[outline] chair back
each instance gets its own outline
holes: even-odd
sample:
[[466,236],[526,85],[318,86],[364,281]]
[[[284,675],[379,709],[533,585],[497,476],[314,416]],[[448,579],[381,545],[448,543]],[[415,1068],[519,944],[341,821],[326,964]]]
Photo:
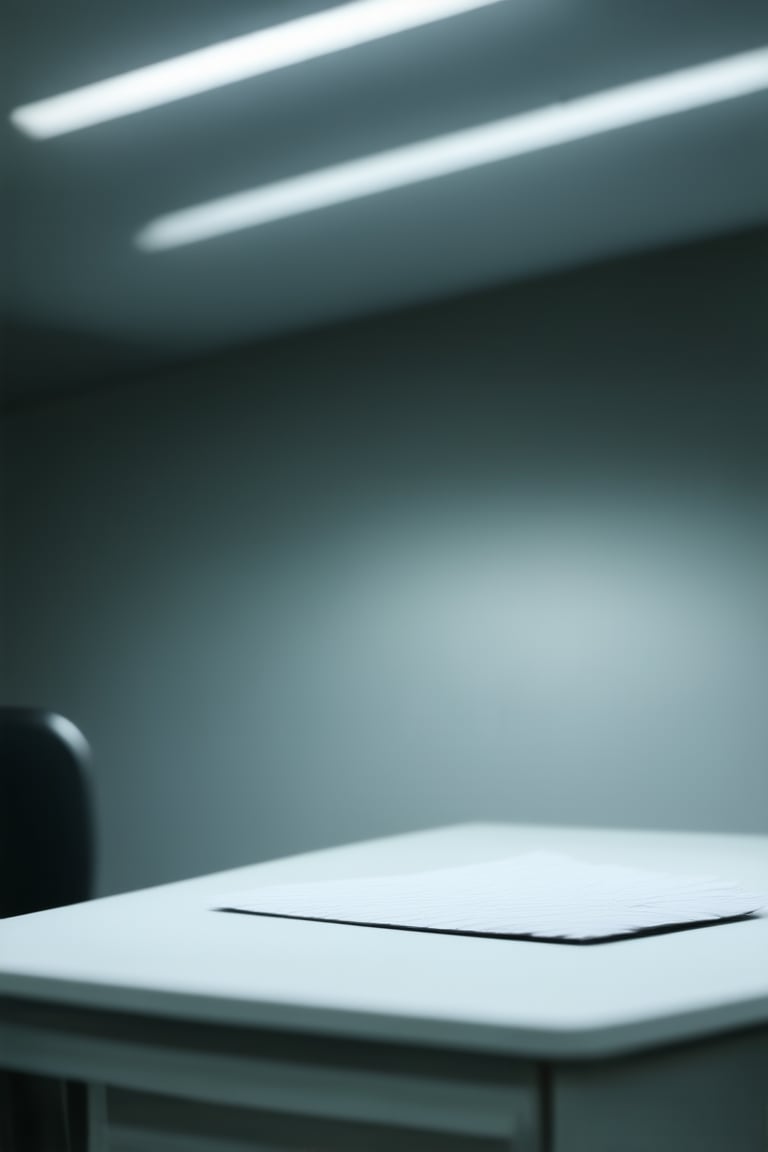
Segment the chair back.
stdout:
[[79,729],[66,718],[43,709],[2,707],[0,711],[0,918],[29,913],[86,900],[92,895],[94,852],[90,789],[88,778],[89,746]]

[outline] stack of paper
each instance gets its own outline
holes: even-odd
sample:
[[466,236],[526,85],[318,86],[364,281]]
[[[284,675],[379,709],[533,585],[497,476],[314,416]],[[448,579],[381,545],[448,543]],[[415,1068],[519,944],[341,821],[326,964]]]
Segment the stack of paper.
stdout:
[[620,866],[591,864],[562,855],[539,852],[483,863],[400,875],[271,886],[224,896],[218,904],[219,909],[266,915],[444,932],[571,942],[593,942],[624,936],[744,917],[764,908],[768,901],[732,883],[714,878],[650,871]]

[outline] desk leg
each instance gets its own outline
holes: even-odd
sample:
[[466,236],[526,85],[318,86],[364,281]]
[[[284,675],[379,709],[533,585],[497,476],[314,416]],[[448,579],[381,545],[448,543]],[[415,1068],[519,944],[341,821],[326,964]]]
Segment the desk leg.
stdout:
[[109,1142],[106,1099],[106,1087],[101,1084],[90,1083],[87,1087],[87,1131],[88,1135],[87,1152],[109,1152]]

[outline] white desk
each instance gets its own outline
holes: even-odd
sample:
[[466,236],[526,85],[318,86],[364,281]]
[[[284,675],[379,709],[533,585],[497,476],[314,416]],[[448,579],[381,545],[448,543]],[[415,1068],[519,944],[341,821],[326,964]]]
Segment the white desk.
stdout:
[[323,851],[2,922],[0,926],[0,1066],[85,1080],[92,1084],[92,1126],[96,1152],[239,1152],[246,1149],[514,1149],[518,1152],[766,1152],[768,1139],[768,918],[600,945],[578,946],[439,935],[212,912],[215,896],[262,883],[387,873],[484,860],[539,848],[668,870],[713,872],[768,893],[768,838],[471,824]]

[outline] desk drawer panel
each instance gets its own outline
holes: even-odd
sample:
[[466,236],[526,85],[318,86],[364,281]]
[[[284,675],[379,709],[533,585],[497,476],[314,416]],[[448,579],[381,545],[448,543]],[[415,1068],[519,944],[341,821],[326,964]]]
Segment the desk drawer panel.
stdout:
[[[103,1146],[98,1152],[290,1152],[467,1152],[527,1152],[538,1147],[528,1126],[507,1107],[506,1131],[490,1135],[473,1135],[460,1129],[472,1127],[472,1114],[462,1117],[455,1106],[433,1116],[432,1123],[423,1109],[418,1127],[407,1122],[409,1103],[404,1099],[401,1116],[396,1098],[387,1102],[392,1114],[389,1122],[377,1123],[301,1114],[307,1102],[295,1099],[296,1114],[209,1104],[153,1094],[106,1089]],[[354,1100],[346,1111],[355,1111]]]
[[[339,1132],[366,1131],[360,1147],[443,1147],[449,1152],[481,1148],[536,1152],[540,1150],[542,1099],[539,1070],[533,1062],[486,1054],[215,1025],[17,1003],[6,1007],[0,1022],[0,1047],[13,1055],[9,1067],[106,1086],[103,1127],[125,1146],[161,1152],[159,1135],[154,1145],[142,1144],[144,1128],[151,1132],[156,1123],[141,1120],[164,1101],[165,1144],[173,1150],[176,1137],[187,1140],[182,1152],[210,1151],[198,1128],[225,1114],[237,1115],[249,1131],[245,1147],[258,1147],[257,1131],[281,1132],[282,1144],[270,1135],[263,1147],[306,1148],[344,1147]],[[327,1130],[320,1143],[306,1144],[308,1132]],[[233,1135],[230,1145],[239,1152],[240,1146]],[[384,1142],[397,1129],[397,1139]],[[441,1145],[428,1142],[439,1135]],[[196,1114],[194,1124],[183,1118]]]

